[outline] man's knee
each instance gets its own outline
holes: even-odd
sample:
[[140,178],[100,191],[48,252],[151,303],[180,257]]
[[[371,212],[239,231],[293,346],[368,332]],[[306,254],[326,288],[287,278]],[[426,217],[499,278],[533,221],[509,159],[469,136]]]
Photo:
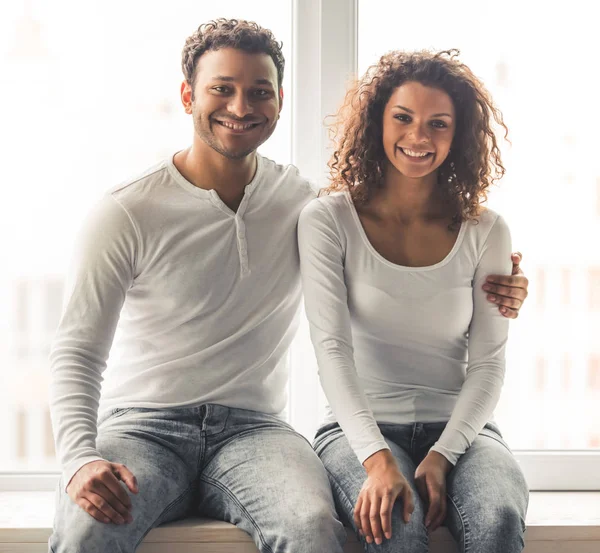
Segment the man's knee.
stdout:
[[286,513],[282,513],[279,523],[280,527],[273,535],[274,539],[268,546],[275,553],[323,553],[323,551],[341,551],[346,539],[346,531],[334,510],[329,504],[316,505],[304,504],[301,510],[293,509],[288,509]]
[[62,514],[57,515],[53,533],[49,540],[49,552],[54,553],[133,553],[135,549],[134,527],[128,524],[120,525],[99,522],[77,505],[73,504],[64,509]]

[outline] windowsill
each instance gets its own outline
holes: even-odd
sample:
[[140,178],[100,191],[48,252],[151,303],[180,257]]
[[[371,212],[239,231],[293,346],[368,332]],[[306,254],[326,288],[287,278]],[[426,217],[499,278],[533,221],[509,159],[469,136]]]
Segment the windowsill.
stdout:
[[[528,514],[525,553],[559,553],[565,551],[572,553],[592,553],[600,550],[600,492],[532,492]],[[47,551],[47,541],[51,532],[55,496],[54,492],[0,492],[0,551],[37,552]],[[198,552],[207,553],[256,553],[248,534],[227,523],[199,518],[192,518],[158,527],[150,532],[139,549],[139,553],[159,553],[171,551],[177,544],[177,550],[186,553]],[[453,553],[457,551],[447,530],[441,529],[432,536],[431,553]],[[362,550],[352,534],[349,538],[345,551],[349,553],[358,553]],[[194,544],[203,544],[200,548]]]

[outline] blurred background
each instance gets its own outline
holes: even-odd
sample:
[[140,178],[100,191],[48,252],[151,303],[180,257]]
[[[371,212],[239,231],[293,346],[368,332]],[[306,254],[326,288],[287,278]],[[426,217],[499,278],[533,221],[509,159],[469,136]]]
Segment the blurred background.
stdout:
[[[292,0],[225,0],[219,3],[179,0],[164,3],[135,0],[13,0],[0,6],[0,158],[4,173],[0,209],[0,471],[57,471],[47,400],[49,377],[48,352],[61,312],[64,279],[75,235],[84,217],[103,192],[191,143],[192,125],[179,103],[180,55],[185,39],[201,23],[215,17],[249,18],[271,29],[284,46],[286,103],[277,130],[260,152],[282,164],[291,162],[293,135],[291,105],[293,71]],[[486,84],[505,117],[512,144],[501,145],[508,174],[491,194],[489,206],[503,214],[511,227],[514,247],[524,253],[523,269],[530,280],[530,294],[518,320],[511,323],[506,384],[496,417],[510,445],[517,450],[587,450],[600,448],[600,167],[598,130],[600,116],[595,104],[598,82],[594,21],[582,0],[574,0],[569,6],[507,0],[501,5],[461,0],[453,3],[431,0],[426,5],[383,0],[358,1],[358,72],[362,72],[390,49],[460,48],[461,57]],[[325,404],[318,386],[310,389],[319,396],[319,412],[302,410],[306,387],[294,385],[317,370],[304,321],[290,354],[291,373],[289,418],[302,433],[312,438]]]

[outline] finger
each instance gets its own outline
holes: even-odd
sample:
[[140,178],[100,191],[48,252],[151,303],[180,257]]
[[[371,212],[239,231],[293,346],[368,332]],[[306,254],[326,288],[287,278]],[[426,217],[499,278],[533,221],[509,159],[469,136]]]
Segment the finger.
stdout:
[[405,523],[408,523],[414,510],[414,501],[412,489],[407,485],[402,492],[403,508],[403,516]]
[[440,498],[440,510],[438,515],[432,522],[429,528],[430,532],[435,531],[438,527],[442,525],[446,518],[447,510],[447,501],[445,493],[441,493]]
[[509,319],[515,319],[517,318],[519,314],[519,310],[512,309],[504,307],[499,307],[499,310],[501,314],[505,317]]
[[353,516],[355,526],[360,535],[364,535],[362,529],[362,525],[361,521],[360,516],[363,500],[363,493],[361,492],[357,500],[354,511]]
[[392,533],[392,523],[391,521],[392,511],[394,503],[393,499],[393,495],[389,494],[385,494],[382,498],[381,502],[380,511],[381,526],[383,534],[387,539],[391,539]]
[[482,286],[483,290],[492,295],[501,296],[520,300],[524,300],[527,295],[527,289],[520,287],[516,287],[506,286],[498,284],[487,282]]
[[438,491],[430,491],[430,500],[428,510],[425,519],[425,526],[429,529],[433,521],[436,520],[439,515],[440,511],[440,496]]
[[131,500],[126,490],[120,482],[121,479],[119,473],[107,473],[102,479],[102,483],[114,494],[127,510],[131,510],[132,506]]
[[109,518],[111,522],[120,525],[125,523],[125,519],[114,509],[106,499],[99,495],[92,492],[86,494],[85,498],[104,515]]
[[112,521],[98,509],[89,501],[86,498],[82,497],[78,499],[77,504],[86,512],[95,519],[103,523],[109,523]]
[[429,500],[427,490],[426,484],[422,478],[416,478],[415,481],[418,493],[422,501],[427,504]]
[[381,500],[379,496],[376,496],[372,498],[370,507],[369,518],[371,529],[372,536],[376,544],[379,545],[383,542],[383,534],[381,524],[381,516],[380,512],[381,506]]
[[363,533],[365,538],[369,544],[373,542],[373,536],[370,523],[370,499],[367,495],[363,501],[360,513],[361,525]]
[[124,482],[131,492],[137,494],[139,491],[137,480],[134,474],[124,465],[113,464],[113,470],[120,480]]
[[500,306],[508,307],[509,308],[519,310],[523,303],[523,301],[511,297],[489,294],[487,296],[487,300]]
[[[526,292],[528,285],[528,281],[527,277],[520,275],[497,275],[488,275],[486,278],[486,284],[495,284],[508,287],[524,289]],[[510,295],[514,295],[512,292]]]
[[[116,487],[121,488],[121,492],[124,492],[124,490],[118,481],[113,477],[113,480],[110,484],[111,488],[103,481],[94,484],[91,490],[106,500],[112,508],[120,514],[125,520],[129,522],[131,518],[130,507],[128,508],[118,496],[113,492],[112,488]],[[107,482],[110,479],[106,478]]]

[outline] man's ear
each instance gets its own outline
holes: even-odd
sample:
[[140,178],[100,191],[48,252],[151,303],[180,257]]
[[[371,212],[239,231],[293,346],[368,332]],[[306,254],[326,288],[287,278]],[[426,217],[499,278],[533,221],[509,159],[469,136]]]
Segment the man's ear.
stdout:
[[283,106],[284,92],[282,87],[280,87],[279,90],[279,98],[280,104],[279,109],[279,113],[280,115]]
[[180,94],[182,103],[187,114],[192,114],[192,88],[190,84],[185,80],[181,84],[180,90]]

